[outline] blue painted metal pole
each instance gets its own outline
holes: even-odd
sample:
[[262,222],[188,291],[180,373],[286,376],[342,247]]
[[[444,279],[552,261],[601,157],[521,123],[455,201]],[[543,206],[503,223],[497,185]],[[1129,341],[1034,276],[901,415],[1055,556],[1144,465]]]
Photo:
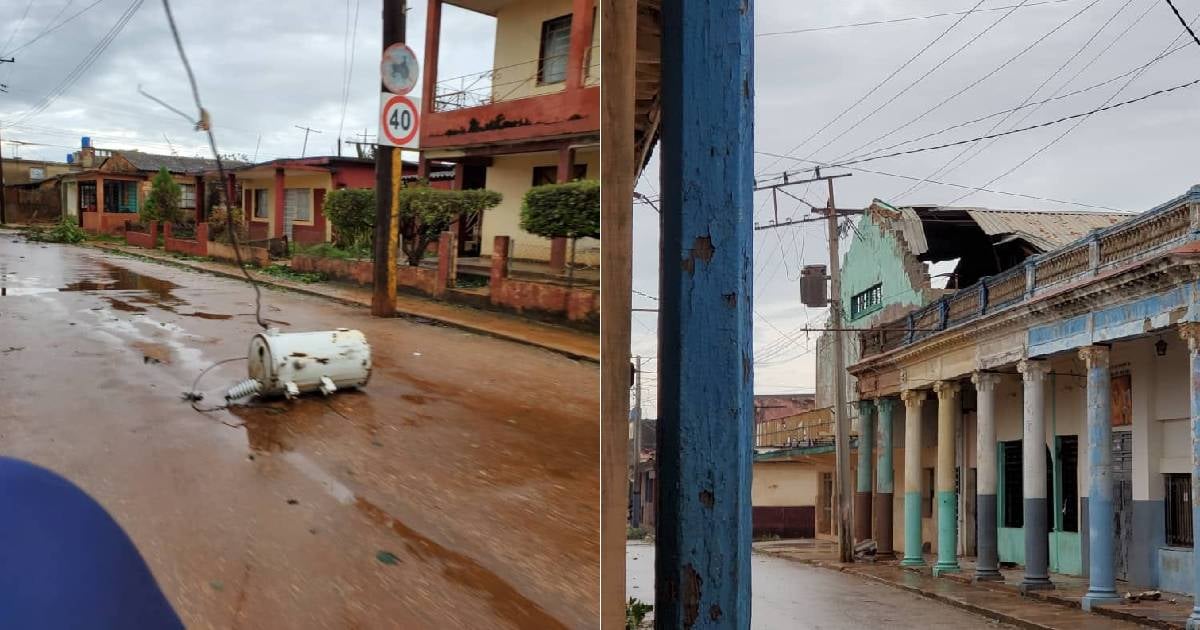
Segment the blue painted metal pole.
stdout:
[[876,457],[876,489],[874,510],[875,516],[875,539],[877,543],[877,559],[890,559],[894,557],[893,536],[893,507],[894,485],[893,450],[893,398],[881,398],[876,401],[877,415],[878,450]]
[[1089,589],[1080,602],[1083,610],[1091,610],[1093,605],[1114,602],[1120,599],[1115,588],[1113,483],[1112,476],[1111,383],[1108,346],[1094,345],[1080,350],[1080,356],[1087,364],[1087,415],[1089,482],[1088,518],[1089,554]]
[[871,538],[872,524],[871,517],[873,456],[875,435],[874,428],[874,403],[870,400],[859,400],[859,427],[856,492],[854,499],[854,537],[857,543]]
[[922,441],[921,437],[922,417],[922,404],[927,394],[926,390],[911,389],[902,391],[901,397],[905,404],[904,521],[904,556],[900,565],[911,567],[924,566],[921,512],[922,490],[922,470],[921,461]]
[[674,0],[662,4],[662,84],[660,292],[659,349],[659,502],[655,615],[658,628],[749,628],[751,615],[751,495],[753,363],[752,349],[753,119],[753,1]]
[[[1200,502],[1195,499],[1200,496],[1200,324],[1188,322],[1179,326],[1180,336],[1187,341],[1189,350],[1190,416],[1190,425],[1192,440],[1192,514],[1193,540],[1200,540]],[[1200,596],[1194,598],[1193,609],[1188,618],[1186,626],[1187,630],[1200,630]],[[1193,561],[1193,594],[1200,595],[1200,562]]]

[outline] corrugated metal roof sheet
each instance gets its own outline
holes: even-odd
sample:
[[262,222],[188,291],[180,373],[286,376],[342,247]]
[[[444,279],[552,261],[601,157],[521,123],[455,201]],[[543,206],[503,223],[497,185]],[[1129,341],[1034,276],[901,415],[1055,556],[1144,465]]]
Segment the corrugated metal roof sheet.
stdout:
[[923,226],[920,218],[914,209],[910,207],[895,208],[901,215],[899,226],[912,254],[917,257],[923,254],[928,250],[928,244],[926,240]]
[[982,208],[954,208],[958,210],[965,210],[987,235],[1013,234],[1021,237],[1043,251],[1049,251],[1066,245],[1085,236],[1093,230],[1104,228],[1137,216],[1131,213],[1072,212],[1015,210],[997,210]]

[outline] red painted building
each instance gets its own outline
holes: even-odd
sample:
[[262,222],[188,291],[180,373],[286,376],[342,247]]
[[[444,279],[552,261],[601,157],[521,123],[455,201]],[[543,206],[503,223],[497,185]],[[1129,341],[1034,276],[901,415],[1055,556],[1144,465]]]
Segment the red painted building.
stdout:
[[[459,188],[488,188],[504,195],[501,205],[484,213],[480,221],[459,225],[463,255],[488,254],[495,235],[512,236],[513,258],[546,261],[561,269],[566,251],[565,239],[553,243],[519,229],[519,212],[525,190],[540,184],[599,178],[599,37],[594,0],[430,0],[427,17],[421,133],[422,160],[450,161],[459,164],[454,184]],[[442,27],[442,5],[449,4],[495,18],[495,48],[491,65],[467,76],[439,77],[437,61],[442,44],[455,45],[456,33]],[[600,242],[581,238],[576,255],[585,263],[598,262]]]
[[[370,158],[327,156],[301,158],[282,158],[243,167],[234,172],[251,239],[258,240],[288,236],[290,241],[304,245],[330,241],[332,227],[325,217],[322,208],[327,191],[345,188],[375,188],[375,162]],[[436,164],[427,176],[434,187],[450,188],[454,173],[444,165]],[[404,162],[402,171],[405,178],[417,179],[418,165],[414,162]]]

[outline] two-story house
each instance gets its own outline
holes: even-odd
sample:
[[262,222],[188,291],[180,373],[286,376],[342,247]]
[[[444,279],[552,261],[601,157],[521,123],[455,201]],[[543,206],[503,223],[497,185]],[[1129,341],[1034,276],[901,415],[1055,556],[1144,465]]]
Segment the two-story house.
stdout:
[[[462,255],[490,254],[494,236],[511,236],[514,258],[548,262],[553,269],[563,269],[568,245],[564,239],[547,240],[520,230],[520,210],[525,192],[534,185],[599,178],[599,37],[594,0],[430,0],[428,8],[420,143],[423,163],[438,161],[457,163],[455,188],[486,188],[502,193],[503,203],[474,220],[460,222],[459,235]],[[495,18],[495,47],[491,67],[469,75],[441,78],[437,65],[442,40],[441,15],[445,3]],[[598,263],[599,241],[581,238],[577,246],[577,259],[585,263]]]

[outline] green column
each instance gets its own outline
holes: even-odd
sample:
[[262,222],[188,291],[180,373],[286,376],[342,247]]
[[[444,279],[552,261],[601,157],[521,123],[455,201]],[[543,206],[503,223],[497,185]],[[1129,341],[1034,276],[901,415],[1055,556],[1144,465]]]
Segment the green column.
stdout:
[[857,468],[857,486],[854,498],[854,540],[860,542],[871,538],[872,528],[871,514],[872,498],[872,470],[874,446],[874,401],[862,399],[859,403],[859,426]]
[[938,399],[938,413],[936,491],[938,531],[938,548],[937,561],[933,569],[934,576],[961,571],[957,559],[957,493],[955,487],[955,436],[959,410],[959,383],[952,381],[938,381],[934,386]]

